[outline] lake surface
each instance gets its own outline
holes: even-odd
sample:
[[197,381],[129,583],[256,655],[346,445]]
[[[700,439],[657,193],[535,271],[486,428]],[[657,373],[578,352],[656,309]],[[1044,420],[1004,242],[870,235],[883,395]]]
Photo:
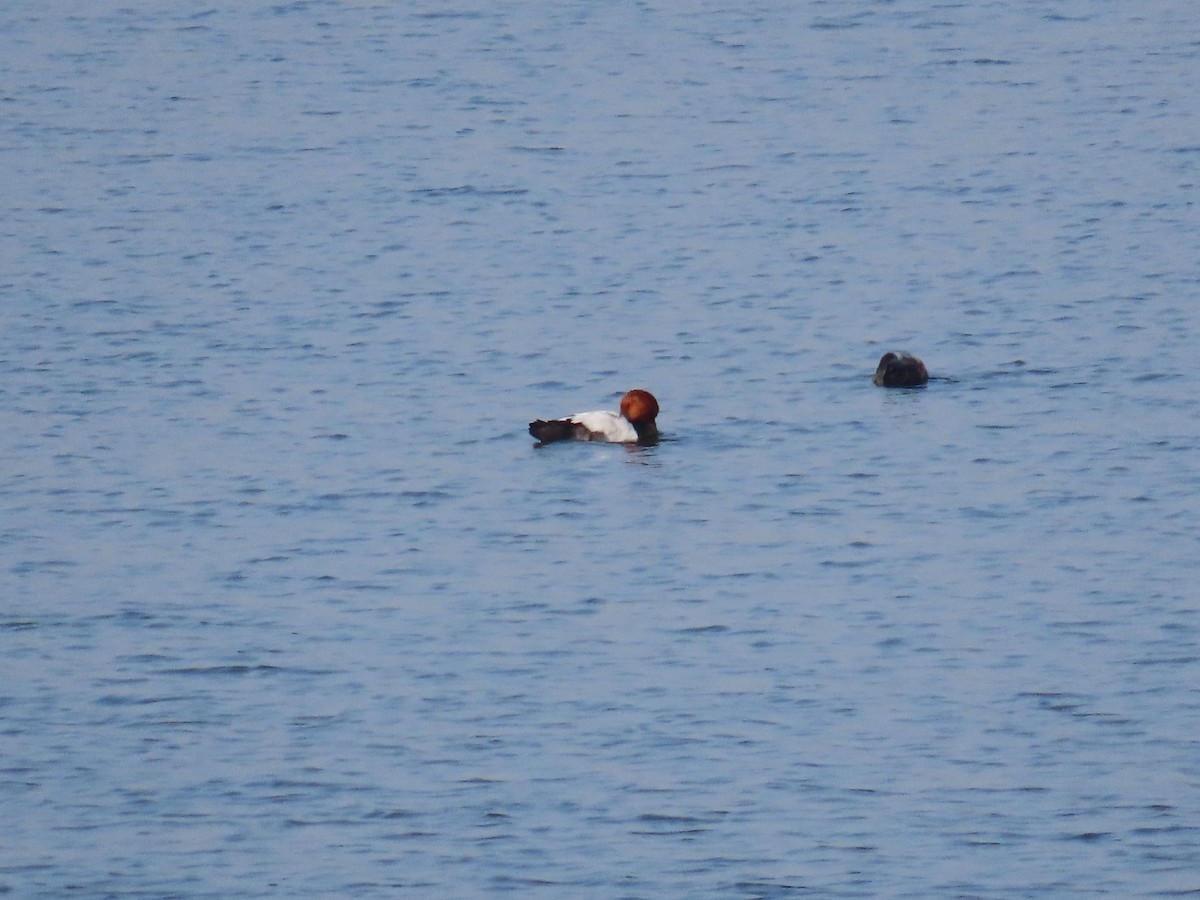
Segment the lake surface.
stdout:
[[[64,4],[14,0],[0,12],[0,511],[0,892],[23,897],[1164,897],[1200,894],[1200,405],[1195,362],[1200,329],[1200,23],[1191,0],[997,2],[515,3]],[[646,448],[585,444],[533,447],[528,420],[608,406],[633,386],[658,395],[664,441]],[[887,349],[920,353],[935,377],[924,390],[877,390],[868,378]]]

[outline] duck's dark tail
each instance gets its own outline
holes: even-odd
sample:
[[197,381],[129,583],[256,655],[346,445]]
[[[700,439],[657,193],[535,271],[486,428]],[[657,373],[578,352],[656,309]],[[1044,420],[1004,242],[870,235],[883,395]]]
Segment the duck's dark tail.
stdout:
[[548,421],[539,419],[529,423],[529,433],[543,443],[547,443],[578,438],[580,430],[585,431],[582,426],[568,420],[556,420]]

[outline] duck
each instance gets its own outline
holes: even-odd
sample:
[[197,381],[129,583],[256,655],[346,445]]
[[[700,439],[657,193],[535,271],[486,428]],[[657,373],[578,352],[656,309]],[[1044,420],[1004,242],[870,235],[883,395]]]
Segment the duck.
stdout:
[[529,424],[529,433],[542,444],[565,440],[592,441],[614,443],[652,444],[659,438],[656,423],[659,407],[656,398],[647,390],[636,389],[626,392],[620,401],[619,412],[603,411],[581,412],[563,418],[551,420],[538,419]]
[[882,356],[872,379],[875,386],[890,387],[908,387],[924,385],[928,382],[929,376],[925,364],[918,358],[906,352],[887,352]]

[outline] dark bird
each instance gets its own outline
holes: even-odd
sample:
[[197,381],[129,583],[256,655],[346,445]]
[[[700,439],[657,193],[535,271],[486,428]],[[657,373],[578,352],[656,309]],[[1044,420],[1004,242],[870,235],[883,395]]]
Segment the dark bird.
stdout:
[[883,355],[872,379],[875,386],[892,387],[909,387],[927,384],[929,376],[925,365],[920,359],[905,352],[888,352]]

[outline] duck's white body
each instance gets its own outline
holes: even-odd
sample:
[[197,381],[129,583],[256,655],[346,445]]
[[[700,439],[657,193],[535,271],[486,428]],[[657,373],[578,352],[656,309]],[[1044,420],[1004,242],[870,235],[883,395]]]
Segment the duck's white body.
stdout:
[[616,412],[606,411],[591,411],[573,414],[566,419],[587,429],[590,440],[617,443],[637,442],[639,435],[629,420]]

